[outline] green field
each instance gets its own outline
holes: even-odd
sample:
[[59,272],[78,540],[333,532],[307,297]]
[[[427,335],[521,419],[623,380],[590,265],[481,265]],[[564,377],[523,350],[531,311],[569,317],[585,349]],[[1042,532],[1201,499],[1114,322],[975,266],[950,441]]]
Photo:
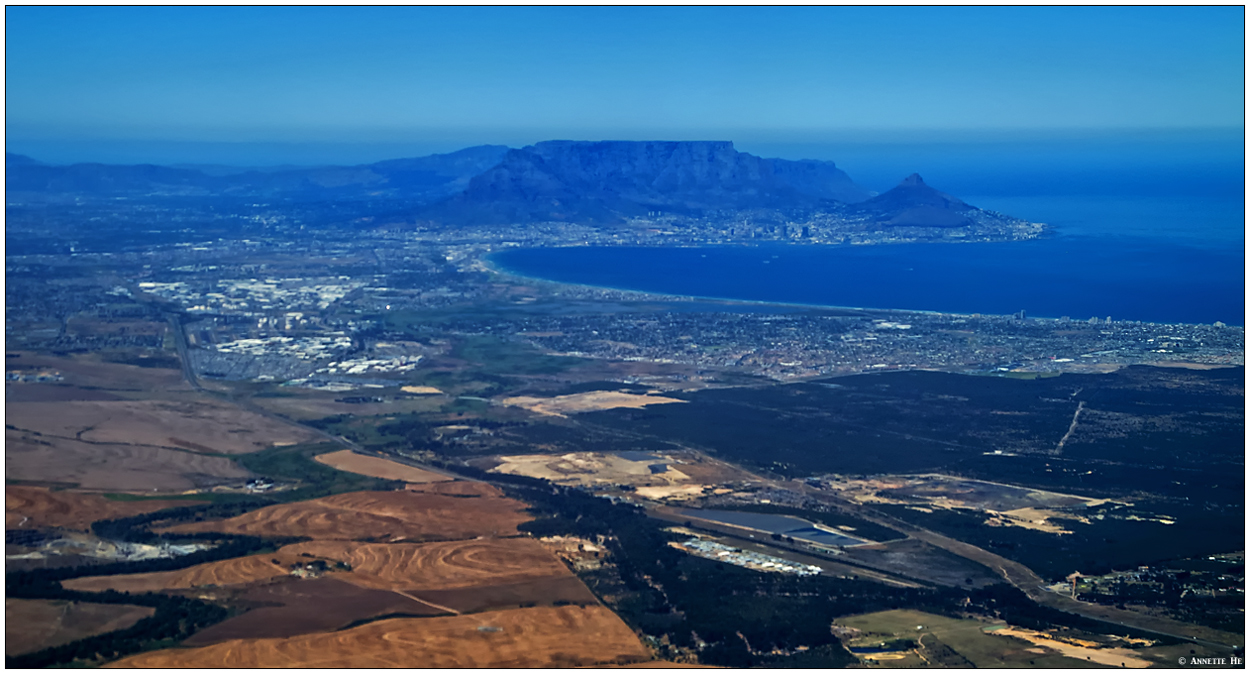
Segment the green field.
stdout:
[[[849,641],[851,647],[869,646],[898,639],[908,639],[919,644],[918,655],[897,659],[877,659],[872,665],[887,667],[924,666],[926,660],[936,666],[991,668],[1022,667],[1054,668],[1099,667],[1089,662],[1052,654],[1033,653],[1028,650],[1035,647],[1024,641],[1010,637],[992,636],[982,631],[993,624],[976,620],[950,618],[912,610],[892,610],[837,619],[836,624],[861,630],[865,634]],[[860,659],[873,658],[873,654],[863,654]]]

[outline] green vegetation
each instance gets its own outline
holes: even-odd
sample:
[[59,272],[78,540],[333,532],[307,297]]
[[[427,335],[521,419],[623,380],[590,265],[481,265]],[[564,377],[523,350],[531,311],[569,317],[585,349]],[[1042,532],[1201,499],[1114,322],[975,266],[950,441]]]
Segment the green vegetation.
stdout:
[[585,362],[583,359],[560,356],[548,356],[528,344],[511,341],[492,336],[467,336],[454,347],[451,353],[452,357],[466,360],[474,364],[476,369],[487,374],[502,375],[520,375],[555,374]]
[[179,596],[154,593],[134,594],[111,591],[91,593],[69,591],[57,588],[44,591],[42,598],[112,604],[129,604],[154,607],[157,612],[128,628],[86,638],[66,644],[19,656],[6,656],[6,668],[42,668],[60,666],[81,666],[95,664],[140,652],[173,646],[195,632],[225,619],[230,612],[220,606]]
[[443,464],[467,476],[501,484],[509,495],[532,504],[538,519],[519,527],[536,536],[567,534],[592,538],[603,536],[610,553],[603,568],[579,574],[592,590],[632,627],[674,649],[698,649],[695,636],[709,644],[698,651],[701,663],[740,667],[843,666],[856,662],[829,630],[830,621],[840,616],[905,607],[955,617],[967,612],[998,616],[1012,624],[1033,628],[1062,625],[1099,633],[1127,633],[1127,629],[1064,613],[1035,604],[1022,593],[1002,583],[982,588],[897,588],[866,581],[758,572],[689,555],[667,545],[680,538],[663,530],[668,524],[648,517],[636,506],[614,503],[573,488],[555,487],[541,480],[517,476],[490,474],[477,469]]
[[402,488],[402,482],[378,479],[338,470],[312,460],[316,455],[341,450],[339,446],[329,443],[311,444],[274,447],[258,452],[240,456],[236,459],[250,471],[276,481],[297,482],[301,487],[288,491],[277,491],[266,495],[274,501],[289,502],[318,498],[337,493],[370,490],[389,490]]

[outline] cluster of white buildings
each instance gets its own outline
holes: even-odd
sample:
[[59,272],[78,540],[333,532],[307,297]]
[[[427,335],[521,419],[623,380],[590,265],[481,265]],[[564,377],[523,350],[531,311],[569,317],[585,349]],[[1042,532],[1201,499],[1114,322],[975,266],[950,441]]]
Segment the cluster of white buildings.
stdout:
[[416,355],[414,356],[403,356],[391,358],[375,359],[359,358],[335,362],[314,371],[319,374],[339,374],[354,375],[371,373],[394,372],[407,372],[415,369],[423,356]]
[[288,278],[284,279],[241,279],[216,281],[214,292],[199,292],[184,282],[143,282],[138,285],[142,291],[184,304],[189,312],[249,314],[279,310],[299,310],[312,311],[323,310],[364,284],[343,276],[324,279]]
[[692,538],[677,546],[690,553],[706,558],[733,564],[758,571],[796,574],[802,576],[819,575],[822,571],[821,567],[800,563],[760,553],[743,550],[711,541]]
[[325,336],[296,338],[284,336],[242,339],[215,345],[214,349],[220,352],[258,356],[272,355],[294,357],[304,360],[319,360],[331,358],[352,348],[352,339],[342,334]]

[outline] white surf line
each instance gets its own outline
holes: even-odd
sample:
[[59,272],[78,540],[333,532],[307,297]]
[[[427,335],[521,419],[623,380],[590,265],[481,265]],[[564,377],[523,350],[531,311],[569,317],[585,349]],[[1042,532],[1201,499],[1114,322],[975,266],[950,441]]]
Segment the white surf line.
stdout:
[[1072,419],[1069,429],[1061,439],[1053,453],[1054,454],[1060,454],[1062,451],[1064,446],[1077,427],[1079,416],[1083,410],[1085,402],[1084,401],[1080,401]]

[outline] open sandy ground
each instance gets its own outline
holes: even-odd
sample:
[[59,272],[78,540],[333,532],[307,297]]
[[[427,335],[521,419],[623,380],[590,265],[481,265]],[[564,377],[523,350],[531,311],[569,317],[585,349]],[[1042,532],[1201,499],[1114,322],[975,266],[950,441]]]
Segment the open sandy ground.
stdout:
[[1002,629],[994,630],[987,633],[998,636],[1015,637],[1052,650],[1065,656],[1079,660],[1087,660],[1112,667],[1143,668],[1153,666],[1152,662],[1139,658],[1133,650],[1120,648],[1089,648],[1064,642],[1050,637],[1046,634],[1018,627],[1008,627]]
[[688,476],[672,465],[663,473],[653,474],[647,461],[632,461],[613,454],[589,452],[576,452],[562,455],[518,455],[496,457],[501,463],[493,468],[492,472],[525,476],[544,479],[561,484],[593,485],[599,483],[626,483],[651,486],[667,486],[688,481]]
[[448,481],[453,479],[442,475],[381,458],[362,455],[349,449],[336,452],[318,455],[314,458],[318,462],[346,472],[389,480],[401,480],[412,483],[419,483]]
[[505,610],[458,616],[382,620],[346,630],[281,639],[238,639],[200,648],[174,649],[141,654],[112,663],[110,667],[189,667],[210,668],[233,667],[265,668],[274,667],[560,667],[649,660],[651,655],[634,634],[616,615],[603,607],[562,606]]
[[519,407],[544,415],[561,417],[574,413],[619,408],[637,409],[652,405],[688,402],[683,400],[655,395],[643,395],[614,391],[593,391],[589,392],[546,398],[523,396],[510,397],[500,400],[501,404]]
[[168,500],[114,501],[95,494],[87,494],[64,491],[52,491],[47,488],[12,485],[5,488],[5,529],[58,527],[86,531],[92,522],[153,512],[167,508],[199,505],[204,501]]

